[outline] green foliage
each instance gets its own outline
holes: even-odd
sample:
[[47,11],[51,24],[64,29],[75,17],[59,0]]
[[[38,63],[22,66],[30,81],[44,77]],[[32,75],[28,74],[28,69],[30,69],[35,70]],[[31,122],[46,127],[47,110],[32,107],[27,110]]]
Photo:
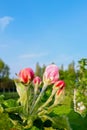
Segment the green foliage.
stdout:
[[[17,100],[18,98],[19,97],[17,92],[4,92],[3,95],[5,100],[12,99],[13,99]],[[2,94],[2,93],[1,92],[1,94]]]
[[10,99],[3,101],[3,105],[6,107],[14,107],[19,105],[17,103],[16,100],[13,99]]
[[57,130],[57,128],[62,129],[71,130],[71,128],[67,117],[65,116],[60,116],[62,117],[56,116],[52,118],[54,121],[53,125],[55,129],[56,128]]
[[9,78],[10,73],[10,69],[8,65],[4,63],[4,61],[0,59],[0,92],[7,91],[11,90],[12,92],[12,89],[16,88],[15,87],[13,80]]
[[4,63],[4,61],[0,59],[0,79],[8,78],[10,73],[9,70],[9,69],[8,65]]
[[42,78],[44,71],[46,67],[47,66],[43,65],[42,68],[37,61],[36,65],[35,74],[36,75]]
[[71,111],[68,115],[68,120],[69,118],[70,125],[72,128],[72,130],[79,130],[77,129],[82,130],[87,130],[87,116],[84,117],[84,118],[80,116],[81,115],[75,112],[76,111],[71,110]]
[[82,117],[86,116],[87,112],[87,59],[83,58],[84,59],[79,60],[78,64],[79,63],[78,65],[79,69],[77,72],[78,76],[76,82],[76,86],[74,90],[74,107],[75,109],[74,110],[80,114],[82,115],[80,116],[84,116]]
[[3,113],[1,114],[0,112],[0,130],[10,130],[10,129],[12,126],[12,124],[10,120],[9,121],[9,117],[7,113]]

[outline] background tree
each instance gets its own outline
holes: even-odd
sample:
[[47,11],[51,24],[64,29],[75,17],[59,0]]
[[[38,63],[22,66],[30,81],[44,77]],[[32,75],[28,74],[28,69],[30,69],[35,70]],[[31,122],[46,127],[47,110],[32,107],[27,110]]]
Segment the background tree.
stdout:
[[46,67],[44,63],[42,67],[41,67],[37,61],[36,65],[35,74],[36,75],[42,78],[44,72]]
[[37,61],[35,71],[35,75],[42,77],[41,76],[41,68],[38,62]]
[[15,85],[13,80],[12,79],[11,80],[9,76],[10,72],[10,69],[8,65],[6,64],[5,63],[1,58],[0,61],[0,92],[11,91],[15,90]]
[[65,76],[65,73],[63,63],[60,67],[59,71],[60,75],[60,79],[64,80]]
[[7,78],[9,78],[9,77],[10,71],[9,73],[10,69],[9,66],[6,64],[4,62],[1,58],[0,60],[0,80]]

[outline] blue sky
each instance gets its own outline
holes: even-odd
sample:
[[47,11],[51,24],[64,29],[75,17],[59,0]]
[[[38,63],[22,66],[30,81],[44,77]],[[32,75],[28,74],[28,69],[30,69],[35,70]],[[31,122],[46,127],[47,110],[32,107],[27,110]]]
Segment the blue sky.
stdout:
[[65,67],[74,60],[76,64],[78,60],[82,58],[87,58],[87,0],[0,0],[0,57],[5,63],[9,65],[11,74],[11,77],[14,77],[16,72],[17,74],[21,68],[28,67],[35,69],[35,68],[37,61],[42,66],[43,64],[47,65],[53,62],[59,66],[59,68],[62,63]]

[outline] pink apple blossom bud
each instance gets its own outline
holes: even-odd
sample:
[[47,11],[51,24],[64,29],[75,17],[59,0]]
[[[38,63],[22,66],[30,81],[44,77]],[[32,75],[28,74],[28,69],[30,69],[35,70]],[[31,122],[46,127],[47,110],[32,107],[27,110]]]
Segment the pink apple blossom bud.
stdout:
[[33,80],[33,84],[35,85],[37,85],[35,84],[40,85],[41,82],[41,78],[38,76],[36,76]]
[[44,83],[45,83],[49,85],[54,83],[58,80],[59,76],[59,70],[57,66],[53,64],[52,64],[48,66],[47,66],[44,73],[43,78]]
[[57,92],[58,96],[62,90],[63,90],[65,86],[65,82],[62,80],[58,80],[55,84],[56,87],[60,87],[59,88]]
[[57,89],[55,96],[54,105],[56,105],[60,103],[63,99],[64,98],[64,94],[65,82],[62,80],[57,81],[54,85],[54,90]]
[[28,84],[29,82],[33,80],[34,76],[34,73],[32,69],[30,68],[26,68],[22,69],[19,73],[18,76],[21,82]]
[[57,80],[59,81],[55,82],[55,86],[58,87],[64,87],[65,86],[65,82],[62,80]]

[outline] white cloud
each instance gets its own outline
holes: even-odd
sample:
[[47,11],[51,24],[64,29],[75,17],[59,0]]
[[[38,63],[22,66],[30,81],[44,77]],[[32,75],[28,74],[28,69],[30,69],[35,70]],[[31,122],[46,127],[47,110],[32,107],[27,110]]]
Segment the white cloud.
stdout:
[[1,17],[0,20],[0,29],[3,30],[10,24],[10,22],[14,20],[13,17],[7,16],[3,16],[5,17]]
[[34,54],[24,54],[19,56],[19,58],[27,59],[30,58],[36,58],[46,56],[49,54],[47,53],[41,53],[37,54],[33,53]]

